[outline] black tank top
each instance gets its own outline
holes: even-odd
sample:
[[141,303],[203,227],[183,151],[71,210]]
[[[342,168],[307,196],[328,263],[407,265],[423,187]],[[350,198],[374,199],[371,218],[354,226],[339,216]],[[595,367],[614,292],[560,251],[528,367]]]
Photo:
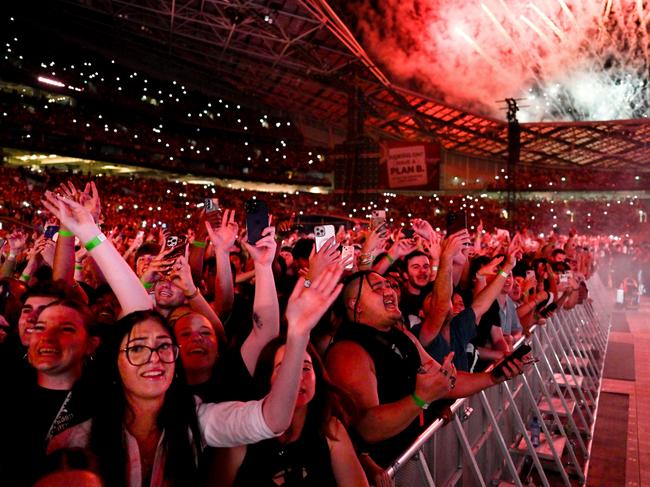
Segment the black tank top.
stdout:
[[331,457],[326,437],[319,430],[315,423],[307,421],[299,439],[291,443],[283,444],[276,439],[267,440],[248,446],[246,455],[239,470],[233,487],[276,487],[280,484],[284,487],[328,487],[337,486],[331,464]]
[[[357,323],[347,322],[340,327],[334,342],[346,340],[359,344],[370,356],[374,364],[376,375],[379,403],[384,404],[400,400],[414,392],[415,388],[417,372],[421,364],[418,349],[409,337],[399,329],[392,328],[388,331],[381,331],[369,326]],[[373,444],[366,444],[355,432],[351,432],[356,443],[361,446],[362,450],[368,453],[377,464],[385,468],[389,466],[417,437],[424,430],[417,417],[407,428],[397,435],[389,439]],[[430,422],[430,418],[426,417],[425,425]]]

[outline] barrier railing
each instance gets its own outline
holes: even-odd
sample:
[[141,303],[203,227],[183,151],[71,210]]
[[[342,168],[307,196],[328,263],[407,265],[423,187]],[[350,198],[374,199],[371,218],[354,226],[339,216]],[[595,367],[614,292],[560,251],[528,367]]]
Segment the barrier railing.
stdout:
[[[387,471],[397,486],[463,486],[512,485],[523,487],[532,481],[534,485],[583,485],[587,474],[600,392],[605,355],[611,320],[611,300],[597,275],[589,281],[590,301],[569,310],[561,310],[544,325],[533,327],[528,341],[537,360],[525,374],[454,403],[450,424],[438,419],[399,457]],[[528,430],[536,417],[540,430],[539,443]]]

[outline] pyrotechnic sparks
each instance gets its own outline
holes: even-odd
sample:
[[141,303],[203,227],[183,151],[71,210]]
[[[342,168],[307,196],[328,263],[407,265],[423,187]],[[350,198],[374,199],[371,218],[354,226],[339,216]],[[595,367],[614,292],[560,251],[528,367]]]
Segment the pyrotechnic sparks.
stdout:
[[522,98],[520,121],[590,120],[644,118],[650,116],[650,0],[472,0],[453,2],[438,0],[365,0],[357,9],[361,33],[367,46],[384,65],[396,81],[414,83],[419,90],[451,103],[463,105],[485,114],[504,118],[495,101],[509,97]]

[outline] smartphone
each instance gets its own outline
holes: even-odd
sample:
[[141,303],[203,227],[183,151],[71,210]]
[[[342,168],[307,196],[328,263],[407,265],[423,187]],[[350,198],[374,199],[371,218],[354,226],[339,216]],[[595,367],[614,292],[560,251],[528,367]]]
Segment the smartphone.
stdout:
[[47,226],[44,233],[44,238],[52,240],[55,234],[57,234],[59,230],[59,226],[54,225],[51,225]]
[[255,244],[261,237],[263,230],[269,225],[268,214],[268,207],[264,201],[257,199],[251,199],[245,202],[246,220],[246,224],[248,239],[248,243]]
[[401,232],[403,235],[405,239],[411,239],[413,238],[415,233],[413,229],[411,228],[403,228]]
[[562,272],[559,276],[559,282],[562,283],[568,283],[569,281],[570,274],[567,272]]
[[140,239],[144,237],[144,231],[141,230],[137,232],[136,238],[139,238]]
[[335,236],[335,230],[333,225],[319,225],[314,228],[316,252],[318,252],[322,248],[326,241]]
[[467,228],[467,214],[464,212],[450,212],[447,216],[447,231],[446,235],[449,236],[457,232]]
[[505,376],[504,371],[507,365],[517,359],[521,360],[524,356],[530,353],[532,349],[528,344],[524,343],[507,356],[496,364],[495,365],[491,372],[495,378],[502,378]]
[[386,223],[386,210],[372,210],[371,215],[371,221],[370,225],[371,231],[375,229]]
[[218,198],[206,198],[205,197],[204,202],[205,213],[212,213],[220,210]]
[[173,235],[167,237],[165,247],[169,251],[166,258],[168,259],[177,258],[185,254],[185,248],[188,240],[186,236],[182,235],[177,236]]
[[548,315],[556,311],[557,309],[557,303],[552,302],[554,303],[551,303],[540,311],[540,315],[544,318],[548,317]]
[[342,261],[345,265],[344,270],[354,270],[354,261],[355,251],[354,246],[350,245],[346,245],[341,247],[341,255]]

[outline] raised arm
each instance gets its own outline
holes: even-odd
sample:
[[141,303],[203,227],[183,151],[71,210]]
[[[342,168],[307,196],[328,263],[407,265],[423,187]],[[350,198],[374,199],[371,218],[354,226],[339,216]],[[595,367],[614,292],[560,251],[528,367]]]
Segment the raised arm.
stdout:
[[[490,307],[503,288],[506,279],[516,264],[515,252],[511,252],[501,269],[496,272],[496,275],[490,284],[485,287],[473,300],[472,307],[476,316],[476,322],[478,323],[483,315]],[[500,261],[499,259],[493,259],[486,267],[496,267]]]
[[293,414],[297,397],[304,356],[309,339],[310,332],[334,301],[342,289],[342,285],[338,283],[343,269],[339,266],[333,266],[314,278],[309,288],[305,286],[305,279],[299,278],[288,302],[286,313],[288,325],[287,340],[284,357],[271,391],[264,400],[263,413],[267,425],[276,433],[284,431],[289,427]]
[[13,231],[7,238],[9,246],[9,253],[3,264],[3,265],[0,271],[1,277],[13,277],[18,257],[25,247],[27,240],[27,235],[20,231]]
[[224,322],[232,310],[234,299],[234,283],[230,261],[230,249],[234,244],[238,234],[238,226],[235,220],[235,211],[226,209],[223,214],[221,225],[217,228],[213,228],[209,222],[205,221],[205,226],[214,248],[216,264],[215,293],[215,297],[214,306],[217,313]]
[[191,243],[188,258],[193,278],[194,278],[195,282],[199,282],[202,279],[204,258],[206,251],[208,237],[209,237],[206,225],[206,221],[212,226],[217,226],[222,222],[216,221],[218,212],[205,213],[205,210],[202,210],[200,215],[199,224],[194,239]]
[[360,252],[357,264],[359,270],[370,270],[374,261],[374,257],[383,251],[387,236],[387,231],[384,223],[367,233],[366,238]]
[[395,261],[407,255],[417,249],[417,245],[413,239],[398,239],[391,247],[380,261],[373,265],[372,269],[379,274],[384,275]]
[[207,318],[213,327],[215,333],[222,343],[225,343],[226,337],[222,323],[215,311],[205,299],[198,288],[193,281],[190,267],[185,256],[181,256],[175,259],[169,278],[174,285],[181,289],[191,309]]
[[136,275],[112,244],[106,238],[95,223],[90,212],[77,202],[62,197],[48,191],[43,202],[45,208],[58,218],[62,225],[69,229],[78,237],[98,266],[115,294],[122,308],[122,316],[132,312],[152,308],[152,302]]
[[450,311],[453,288],[452,271],[454,257],[461,252],[464,245],[470,243],[469,235],[466,228],[452,235],[445,241],[442,252],[440,256],[440,265],[434,285],[433,290],[433,298],[424,320],[418,337],[422,344],[427,345],[437,336],[447,317]]
[[250,374],[253,375],[260,352],[272,339],[279,335],[280,327],[280,310],[272,267],[277,245],[275,239],[275,229],[267,226],[262,233],[262,238],[252,245],[244,239],[243,244],[254,261],[255,283],[253,310],[253,328],[240,349],[243,360]]

